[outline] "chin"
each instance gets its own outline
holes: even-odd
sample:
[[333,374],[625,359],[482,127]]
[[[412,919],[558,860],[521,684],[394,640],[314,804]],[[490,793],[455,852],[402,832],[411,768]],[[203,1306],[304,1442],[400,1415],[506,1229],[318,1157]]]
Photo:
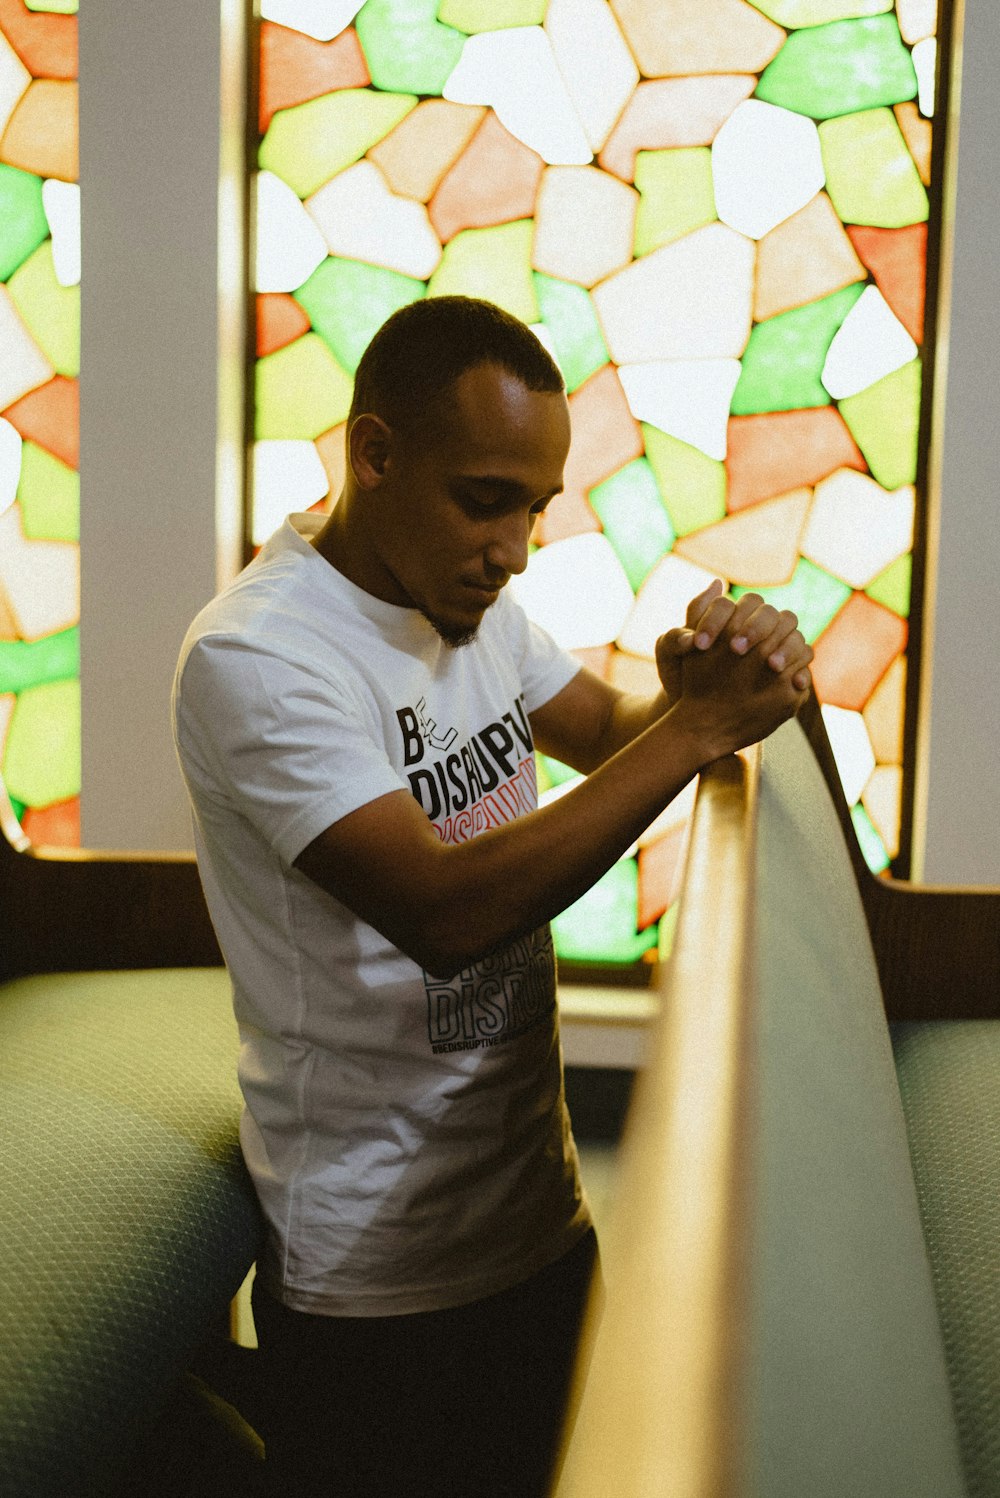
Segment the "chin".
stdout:
[[472,643],[478,635],[481,619],[477,620],[473,623],[445,620],[426,611],[420,610],[444,643],[450,648],[457,649]]

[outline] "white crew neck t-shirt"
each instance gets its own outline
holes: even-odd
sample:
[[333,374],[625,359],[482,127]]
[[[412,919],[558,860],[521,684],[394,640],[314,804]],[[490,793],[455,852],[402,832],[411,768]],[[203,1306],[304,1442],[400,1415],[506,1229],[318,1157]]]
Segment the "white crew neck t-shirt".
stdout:
[[271,1291],[292,1308],[330,1315],[389,1315],[456,1306],[508,1288],[563,1255],[591,1224],[564,1102],[551,937],[547,925],[446,981],[434,978],[297,869],[293,860],[327,826],[384,793],[410,789],[446,842],[459,842],[533,809],[537,803],[529,714],[564,687],[579,667],[503,593],[486,614],[474,643],[451,649],[416,610],[394,606],[361,591],[308,544],[324,519],[309,513],[290,517],[247,569],[200,613],[184,641],[174,687],[174,738],[193,806],[196,848],[207,901],[232,981],[241,1041],[239,1073],[246,1104],[240,1139],[270,1230],[261,1272]]

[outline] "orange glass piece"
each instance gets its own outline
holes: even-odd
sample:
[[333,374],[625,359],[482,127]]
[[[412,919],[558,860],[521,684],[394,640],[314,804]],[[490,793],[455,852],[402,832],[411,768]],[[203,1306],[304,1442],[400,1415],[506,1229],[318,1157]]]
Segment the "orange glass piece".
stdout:
[[256,297],[256,350],[259,358],[287,345],[310,329],[311,324],[308,316],[300,304],[291,296],[285,293],[262,293]]
[[379,168],[394,193],[424,202],[430,199],[446,173],[466,148],[487,113],[485,107],[461,104],[435,98],[422,101],[385,137],[368,151],[368,156]]
[[917,104],[911,100],[893,106],[897,122],[924,186],[929,186],[931,178],[931,153],[933,128],[931,121],[922,115]]
[[598,157],[600,167],[629,182],[634,180],[637,152],[643,150],[710,145],[724,122],[738,105],[751,95],[757,83],[756,77],[741,74],[642,81],[635,90]]
[[812,485],[841,466],[867,472],[865,461],[838,411],[833,406],[813,409],[737,416],[728,420],[726,465],[728,478],[727,506],[732,512],[803,485]]
[[261,135],[266,131],[275,112],[339,89],[368,86],[370,79],[366,62],[354,28],[349,27],[331,40],[324,42],[292,29],[265,21],[261,24],[259,126]]
[[[617,371],[610,363],[601,368],[568,398],[573,434],[564,474],[564,491],[555,497],[536,525],[535,537],[542,544],[587,530],[599,531],[603,528],[586,498],[588,491],[644,452],[641,428],[631,413]],[[593,520],[585,526],[583,522],[589,515]]]
[[847,231],[861,259],[871,272],[887,303],[914,340],[919,344],[923,337],[926,267],[927,223],[918,223],[899,228],[883,228],[855,225],[848,226]]
[[22,0],[0,0],[0,29],[31,74],[36,77],[67,80],[76,79],[78,72],[78,16],[29,11]]
[[866,271],[827,195],[821,191],[808,203],[761,238],[758,244],[753,314],[755,321],[761,321],[839,290],[850,284],[865,279]]
[[908,624],[897,615],[859,593],[855,592],[814,645],[815,657],[811,667],[817,693],[823,702],[854,711],[861,711],[893,661],[905,649]]
[[7,407],[3,414],[24,440],[30,440],[74,469],[79,468],[79,380],[58,375]]
[[903,759],[906,675],[906,658],[900,655],[892,664],[872,694],[863,711],[863,715],[875,756],[880,765],[900,763]]
[[431,222],[443,245],[462,230],[489,226],[531,217],[544,164],[540,156],[509,133],[493,113],[489,112],[467,147],[441,181],[428,206]]
[[611,0],[611,5],[623,33],[643,75],[651,78],[675,75],[762,71],[787,39],[785,31],[744,0]]
[[612,661],[615,654],[613,645],[608,644],[603,646],[587,647],[575,649],[570,652],[577,661],[596,675],[605,680],[609,678]]
[[[2,585],[0,585],[0,640],[12,641],[19,638],[17,621]],[[12,694],[0,696],[0,747],[2,747],[3,739],[9,721],[10,711],[15,700]]]
[[33,80],[14,109],[0,144],[0,159],[10,165],[46,178],[50,177],[73,182],[79,179],[79,158],[78,86],[75,82],[43,78]]
[[76,797],[42,808],[28,808],[25,812],[22,825],[25,832],[33,844],[66,847],[79,847],[81,838],[80,797]]
[[804,487],[731,515],[722,522],[691,533],[675,542],[674,552],[733,583],[758,586],[777,586],[790,580],[799,558],[799,539],[812,499],[811,489]]
[[315,439],[315,445],[329,481],[329,490],[325,500],[320,503],[330,511],[342,492],[346,470],[346,453],[345,449],[346,423],[339,423]]
[[683,859],[688,831],[685,823],[673,828],[655,841],[640,847],[638,855],[639,882],[637,927],[641,930],[660,918],[679,895],[683,866]]

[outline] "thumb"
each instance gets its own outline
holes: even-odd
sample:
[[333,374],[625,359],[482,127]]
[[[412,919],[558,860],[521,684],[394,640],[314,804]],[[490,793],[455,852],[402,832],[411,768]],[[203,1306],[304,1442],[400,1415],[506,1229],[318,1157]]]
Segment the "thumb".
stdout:
[[686,624],[693,629],[698,623],[711,602],[725,592],[725,585],[721,579],[715,578],[703,592],[691,600],[687,606],[686,615]]
[[677,627],[670,630],[658,638],[656,645],[656,652],[657,658],[674,657],[680,657],[690,652],[694,645],[695,634],[692,629]]

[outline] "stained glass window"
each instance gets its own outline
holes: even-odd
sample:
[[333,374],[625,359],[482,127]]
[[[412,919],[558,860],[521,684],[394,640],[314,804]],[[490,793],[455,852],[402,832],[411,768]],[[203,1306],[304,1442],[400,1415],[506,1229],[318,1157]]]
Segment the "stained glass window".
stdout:
[[77,24],[75,0],[4,0],[0,8],[0,542],[0,765],[27,834],[37,843],[79,843],[80,740],[79,675],[79,475],[80,218],[78,177]]
[[[713,575],[796,610],[816,654],[814,675],[859,833],[873,869],[883,869],[899,849],[907,635],[915,516],[937,11],[931,0],[444,0],[264,0],[261,37],[257,268],[258,344],[253,541],[260,542],[290,507],[330,507],[343,475],[343,427],[358,359],[371,334],[391,311],[416,298],[455,291],[492,299],[532,325],[564,370],[574,427],[564,492],[540,520],[527,573],[510,584],[530,613],[611,682],[651,689],[654,640]],[[669,948],[676,878],[690,796],[673,805],[593,890],[555,922],[563,957],[622,962]],[[542,793],[558,795],[573,780],[566,767],[540,759]]]

